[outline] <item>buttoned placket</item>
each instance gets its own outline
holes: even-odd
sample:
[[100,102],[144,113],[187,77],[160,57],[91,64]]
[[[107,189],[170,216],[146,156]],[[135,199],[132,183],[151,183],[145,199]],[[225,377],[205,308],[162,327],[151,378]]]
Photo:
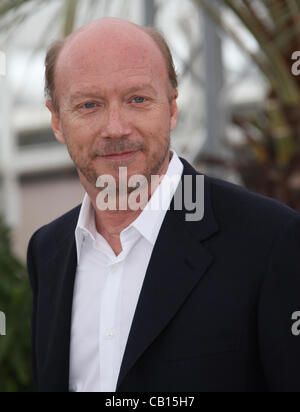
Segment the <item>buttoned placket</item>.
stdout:
[[[100,360],[100,370],[101,382],[104,382],[101,391],[111,391],[110,383],[113,379],[114,375],[118,372],[115,365],[121,364],[120,342],[121,324],[120,324],[122,315],[121,310],[121,298],[120,293],[125,262],[127,256],[133,245],[138,239],[140,235],[134,228],[129,228],[126,232],[121,234],[121,240],[123,251],[117,258],[111,256],[103,295],[102,300],[100,314],[99,342]],[[119,323],[116,322],[118,318]]]
[[117,264],[109,265],[104,292],[102,298],[100,314],[99,340],[100,362],[100,371],[101,381],[103,384],[101,391],[111,391],[110,384],[112,381],[118,354],[120,334],[119,327],[116,323],[116,319],[118,319],[118,300],[122,276],[123,266],[122,262]]

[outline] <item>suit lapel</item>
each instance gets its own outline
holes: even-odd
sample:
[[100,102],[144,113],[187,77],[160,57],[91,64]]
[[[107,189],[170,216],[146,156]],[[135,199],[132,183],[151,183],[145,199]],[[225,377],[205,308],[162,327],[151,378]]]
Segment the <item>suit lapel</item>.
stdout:
[[[44,371],[47,371],[47,376],[44,376],[42,381],[47,383],[47,390],[50,384],[50,391],[68,392],[69,388],[69,368],[70,346],[72,307],[74,286],[77,264],[76,246],[74,233],[78,217],[79,209],[75,216],[74,220],[64,235],[57,244],[57,253],[46,266],[46,276],[55,280],[55,296],[53,296],[53,304],[51,316],[51,324],[47,326],[49,337]],[[44,391],[42,386],[39,390]]]
[[[209,180],[206,178],[205,191],[205,215],[203,220],[198,222],[185,222],[186,210],[178,211],[174,210],[174,198],[170,208],[167,213],[158,238],[153,251],[139,299],[125,351],[117,385],[118,392],[126,376],[145,351],[168,324],[180,309],[187,297],[205,274],[213,261],[213,257],[201,244],[202,240],[206,239],[219,230],[212,211]],[[181,159],[185,166],[184,175],[189,175],[193,177],[193,189],[195,189],[197,172],[183,159]]]

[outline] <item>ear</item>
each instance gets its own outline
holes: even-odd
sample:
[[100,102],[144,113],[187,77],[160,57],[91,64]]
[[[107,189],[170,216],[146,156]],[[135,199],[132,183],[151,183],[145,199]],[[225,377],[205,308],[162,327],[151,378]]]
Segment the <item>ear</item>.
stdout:
[[178,116],[178,107],[177,103],[178,93],[178,89],[174,90],[174,94],[170,105],[170,129],[172,132],[175,128],[177,124]]
[[51,117],[52,128],[56,138],[60,143],[65,144],[66,144],[66,140],[65,139],[62,131],[60,118],[59,114],[55,108],[52,101],[50,100],[49,99],[46,103],[46,107],[48,108],[51,113]]

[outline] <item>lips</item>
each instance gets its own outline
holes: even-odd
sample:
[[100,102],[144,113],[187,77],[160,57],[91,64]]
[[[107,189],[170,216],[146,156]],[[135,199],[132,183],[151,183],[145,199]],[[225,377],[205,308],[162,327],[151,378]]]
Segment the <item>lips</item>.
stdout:
[[125,152],[121,153],[113,154],[102,156],[104,159],[117,161],[128,160],[134,157],[135,155],[139,153],[139,151],[136,151],[132,152]]
[[111,156],[119,156],[126,155],[134,152],[130,151],[131,152],[127,151],[127,152],[117,153],[112,153],[104,156],[104,157]]

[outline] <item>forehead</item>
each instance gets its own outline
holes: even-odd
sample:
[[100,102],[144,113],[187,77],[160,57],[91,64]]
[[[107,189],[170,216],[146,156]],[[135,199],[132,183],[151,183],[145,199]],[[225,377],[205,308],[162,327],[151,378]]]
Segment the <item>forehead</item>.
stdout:
[[114,73],[104,77],[99,76],[91,77],[87,80],[81,80],[80,83],[74,82],[68,88],[68,94],[70,99],[75,99],[89,96],[90,97],[99,97],[101,94],[103,98],[105,94],[115,93],[124,94],[139,92],[147,93],[155,97],[158,93],[155,82],[152,80],[151,76],[147,76],[143,70],[141,70],[140,74],[138,70],[134,70],[133,74],[129,71],[121,72],[125,75],[119,77],[114,75]]
[[107,31],[95,33],[84,32],[67,43],[60,55],[57,63],[56,72],[56,87],[58,95],[62,91],[73,91],[75,86],[77,89],[98,83],[106,86],[118,84],[125,87],[127,82],[130,87],[140,83],[149,83],[153,86],[162,82],[168,83],[168,75],[165,61],[158,47],[148,35],[142,32],[120,33],[116,30],[109,34]]

